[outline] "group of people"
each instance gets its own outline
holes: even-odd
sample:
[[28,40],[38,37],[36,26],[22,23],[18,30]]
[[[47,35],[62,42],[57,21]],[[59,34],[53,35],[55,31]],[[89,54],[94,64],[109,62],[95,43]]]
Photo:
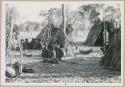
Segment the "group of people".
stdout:
[[33,37],[30,43],[28,40],[28,39],[23,40],[25,39],[21,39],[22,48],[25,50],[29,50],[33,49],[34,50],[38,50],[42,49],[42,46],[39,40],[34,38]]
[[62,48],[63,47],[59,47],[61,46],[57,44],[52,44],[50,43],[42,49],[42,57],[44,57],[43,62],[46,63],[59,63],[57,62],[62,60],[61,59],[64,55]]

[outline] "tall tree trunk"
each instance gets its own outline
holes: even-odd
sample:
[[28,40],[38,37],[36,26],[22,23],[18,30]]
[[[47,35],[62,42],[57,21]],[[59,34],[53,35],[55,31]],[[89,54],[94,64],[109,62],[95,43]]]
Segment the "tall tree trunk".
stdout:
[[103,35],[103,40],[104,42],[103,43],[105,47],[106,43],[106,33],[105,20],[105,10],[102,11],[104,11],[103,14],[103,20],[104,24],[103,28],[104,26]]
[[[11,21],[10,34],[9,47],[9,53],[12,49],[12,35],[14,23],[14,22],[13,18]],[[10,65],[12,66],[12,58],[14,57],[10,56]],[[10,53],[8,54],[10,55]]]
[[65,11],[65,7],[63,3],[62,6],[62,22],[63,30],[66,37],[66,20]]
[[20,66],[19,70],[20,68],[19,72],[22,73],[22,64],[23,52],[23,47],[22,42],[19,41],[21,41],[19,37],[18,40],[19,45],[20,57]]
[[68,52],[67,49],[68,51],[67,47],[65,47],[65,45],[67,45],[68,44],[66,32],[66,20],[65,11],[65,7],[63,3],[62,5],[62,26],[65,38],[65,39],[64,43],[65,41],[64,46],[64,47],[66,54],[65,56],[68,55]]

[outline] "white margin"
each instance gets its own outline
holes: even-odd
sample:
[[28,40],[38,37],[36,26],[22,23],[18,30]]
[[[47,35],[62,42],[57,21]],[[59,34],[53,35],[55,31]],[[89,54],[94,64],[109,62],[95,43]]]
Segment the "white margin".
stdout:
[[[35,86],[123,86],[123,51],[124,47],[123,42],[124,38],[123,40],[124,32],[124,4],[123,2],[125,1],[95,1],[97,2],[93,1],[72,1],[73,2],[77,2],[75,3],[79,2],[79,3],[83,2],[83,4],[88,3],[92,4],[96,3],[101,4],[101,3],[108,4],[112,3],[113,4],[118,3],[120,4],[121,12],[121,83],[5,83],[5,45],[6,47],[5,43],[6,45],[5,40],[5,3],[9,1],[6,1],[2,1],[2,23],[1,27],[2,25],[1,36],[1,71],[0,69],[1,73],[0,72],[1,76],[1,85],[7,85],[5,86],[11,85],[9,86],[13,85],[14,87],[14,85],[18,86],[22,85],[20,86],[32,86],[30,85]],[[52,2],[56,2],[57,4],[60,3],[71,3],[71,1],[68,2],[69,1],[49,1]],[[17,2],[15,1],[10,1],[11,2]],[[20,1],[21,3],[24,1]],[[26,2],[25,0],[24,2]],[[29,0],[28,2],[30,2]],[[40,2],[42,2],[41,0]],[[47,2],[48,4],[48,1]]]

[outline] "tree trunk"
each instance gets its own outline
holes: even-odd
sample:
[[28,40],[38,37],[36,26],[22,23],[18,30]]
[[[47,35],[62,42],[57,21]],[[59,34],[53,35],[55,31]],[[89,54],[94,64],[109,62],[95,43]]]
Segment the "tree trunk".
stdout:
[[23,52],[23,46],[21,42],[20,43],[20,39],[18,39],[19,46],[20,54],[20,68],[19,72],[22,73],[22,64]]
[[[62,26],[64,34],[65,40],[64,42],[66,43],[64,43],[65,45],[69,43],[67,41],[66,28],[66,20],[65,11],[65,7],[63,3],[62,5]],[[68,54],[67,49],[64,45],[65,52],[66,50],[66,56]]]
[[66,36],[66,22],[65,9],[64,4],[62,4],[62,25],[65,36]]
[[[13,18],[11,21],[10,34],[9,46],[8,49],[9,47],[9,52],[11,51],[12,47],[12,35],[14,23],[14,22]],[[12,67],[12,56],[10,56],[10,64]],[[11,54],[7,54],[9,55]]]

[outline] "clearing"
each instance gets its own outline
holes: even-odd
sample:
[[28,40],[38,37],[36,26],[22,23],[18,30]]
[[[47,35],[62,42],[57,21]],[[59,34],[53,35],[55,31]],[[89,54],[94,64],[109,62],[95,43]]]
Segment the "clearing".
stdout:
[[[100,66],[99,62],[101,59],[102,53],[98,47],[93,47],[93,52],[92,52],[89,54],[84,55],[82,54],[78,54],[74,56],[64,57],[65,58],[61,59],[65,61],[58,63],[60,64],[55,64],[43,63],[42,60],[43,60],[41,56],[40,57],[41,51],[39,50],[30,50],[27,52],[33,55],[30,57],[26,57],[25,55],[22,61],[23,61],[23,66],[26,66],[35,70],[35,72],[33,73],[22,73],[19,77],[13,78],[10,79],[6,78],[6,82],[12,83],[10,82],[25,83],[61,83],[120,83],[121,81],[121,73],[118,71],[114,71],[106,69],[102,66]],[[19,52],[14,53],[17,54],[19,54]]]

